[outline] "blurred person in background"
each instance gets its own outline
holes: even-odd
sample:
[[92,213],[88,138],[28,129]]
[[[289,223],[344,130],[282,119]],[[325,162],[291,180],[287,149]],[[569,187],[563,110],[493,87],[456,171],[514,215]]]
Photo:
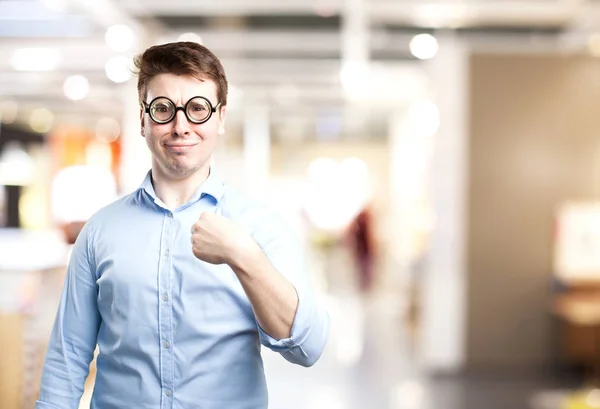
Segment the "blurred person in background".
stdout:
[[210,159],[218,138],[223,134],[227,100],[227,80],[221,63],[213,53],[198,43],[180,42],[151,47],[136,58],[142,134],[152,154],[152,167],[139,189],[97,212],[85,225],[74,246],[58,312],[47,351],[37,409],[77,409],[96,344],[99,348],[96,379],[91,404],[92,408],[188,408],[221,409],[227,407],[242,409],[266,409],[269,401],[259,344],[280,353],[289,362],[308,367],[317,361],[326,345],[329,329],[329,316],[318,304],[311,289],[298,240],[278,216],[222,182],[211,172]]
[[376,255],[376,246],[373,228],[373,216],[370,206],[365,206],[355,217],[350,224],[347,230],[346,239],[356,264],[356,271],[358,275],[359,290],[364,293],[368,293],[372,288],[374,277],[374,266]]

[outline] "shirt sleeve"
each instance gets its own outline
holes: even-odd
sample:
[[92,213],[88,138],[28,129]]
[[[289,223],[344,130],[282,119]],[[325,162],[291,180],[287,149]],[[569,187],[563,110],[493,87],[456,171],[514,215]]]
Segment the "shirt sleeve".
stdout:
[[257,322],[261,344],[270,349],[279,353],[290,362],[307,367],[313,365],[320,357],[325,347],[329,335],[330,319],[326,311],[317,301],[311,286],[307,270],[302,246],[290,228],[282,222],[268,223],[271,229],[268,233],[268,240],[257,240],[274,268],[288,280],[295,288],[298,298],[298,305],[292,326],[290,337],[278,340],[273,338],[263,330]]
[[91,245],[89,237],[91,229],[88,222],[82,230],[73,246],[59,307],[47,349],[40,388],[40,395],[36,405],[36,409],[77,409],[84,389],[84,383],[89,371],[89,367],[96,346],[98,330],[101,321],[97,306],[97,292],[95,275],[90,256]]

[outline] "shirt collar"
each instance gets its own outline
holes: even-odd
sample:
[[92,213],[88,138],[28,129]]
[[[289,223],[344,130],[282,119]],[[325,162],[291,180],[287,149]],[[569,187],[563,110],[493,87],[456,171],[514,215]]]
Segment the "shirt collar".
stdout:
[[[201,199],[205,195],[209,195],[214,198],[217,204],[220,202],[224,195],[226,188],[225,184],[215,175],[213,170],[211,167],[208,177],[199,187],[194,195],[190,200],[189,203],[193,203]],[[149,170],[138,190],[143,190],[155,200],[155,201],[160,200],[157,196],[152,183],[151,174],[151,170]]]

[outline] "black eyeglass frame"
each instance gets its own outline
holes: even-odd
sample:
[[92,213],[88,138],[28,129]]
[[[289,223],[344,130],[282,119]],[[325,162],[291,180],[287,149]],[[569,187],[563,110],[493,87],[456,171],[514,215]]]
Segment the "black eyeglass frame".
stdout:
[[[174,102],[167,97],[163,96],[159,96],[150,101],[150,103],[142,102],[144,105],[145,111],[155,123],[160,124],[166,124],[172,121],[176,116],[178,111],[182,110],[187,119],[191,122],[195,124],[201,124],[207,122],[217,110],[221,105],[220,101],[214,108],[212,104],[206,97],[201,96],[197,96],[190,98],[184,106],[176,106]],[[210,109],[208,116],[204,119],[200,121],[195,120],[189,117],[187,109],[189,104],[194,100],[199,98],[207,102]],[[151,111],[152,104],[159,99],[166,99],[174,108],[172,116],[167,120],[160,121],[155,118]]]

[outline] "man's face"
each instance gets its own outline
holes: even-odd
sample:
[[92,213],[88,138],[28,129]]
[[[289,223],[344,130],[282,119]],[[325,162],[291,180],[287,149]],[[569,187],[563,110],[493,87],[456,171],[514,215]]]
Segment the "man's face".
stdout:
[[[210,157],[215,147],[218,135],[223,131],[225,111],[225,107],[219,107],[209,120],[201,124],[195,124],[189,121],[182,110],[178,110],[173,120],[165,124],[159,124],[153,121],[148,113],[141,111],[141,121],[142,133],[153,156],[152,161],[153,171],[157,171],[167,178],[178,180],[186,178],[199,171],[205,169],[209,164]],[[201,96],[209,100],[213,107],[220,103],[217,99],[217,86],[213,81],[208,79],[201,81],[189,76],[180,76],[173,74],[159,74],[148,83],[146,103],[150,103],[155,97],[167,97],[178,107],[184,106],[192,97]]]

